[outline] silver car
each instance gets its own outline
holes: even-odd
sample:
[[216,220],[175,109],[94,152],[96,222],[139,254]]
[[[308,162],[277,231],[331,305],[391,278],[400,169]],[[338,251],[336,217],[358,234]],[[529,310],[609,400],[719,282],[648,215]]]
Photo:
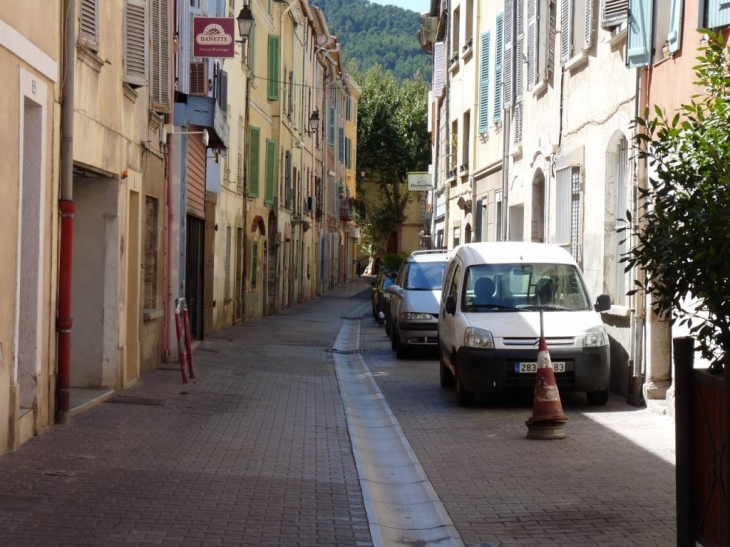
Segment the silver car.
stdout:
[[387,291],[390,295],[391,343],[398,359],[404,359],[412,348],[436,348],[439,307],[444,276],[451,256],[449,251],[440,250],[438,251],[416,251],[406,259],[399,272],[394,285],[388,287]]

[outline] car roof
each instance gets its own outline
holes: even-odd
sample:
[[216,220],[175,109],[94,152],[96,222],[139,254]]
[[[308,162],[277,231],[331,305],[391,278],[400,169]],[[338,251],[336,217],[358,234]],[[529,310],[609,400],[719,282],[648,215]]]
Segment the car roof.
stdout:
[[529,263],[551,263],[577,265],[571,254],[565,249],[556,245],[542,243],[524,242],[482,242],[478,243],[470,243],[461,245],[454,249],[454,256],[459,256],[467,265],[476,264],[507,264],[524,262]]
[[428,251],[414,251],[411,255],[407,257],[407,260],[411,262],[440,262],[449,261],[453,254],[451,251],[441,250],[430,250]]

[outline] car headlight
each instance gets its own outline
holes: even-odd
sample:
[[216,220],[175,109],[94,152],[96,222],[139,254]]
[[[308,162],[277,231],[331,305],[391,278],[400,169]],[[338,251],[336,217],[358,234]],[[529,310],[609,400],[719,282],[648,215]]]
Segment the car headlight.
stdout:
[[465,330],[464,346],[478,348],[494,348],[494,343],[492,333],[487,330],[470,327]]
[[433,316],[431,314],[425,313],[408,312],[404,312],[400,316],[401,320],[410,321],[425,321],[432,320]]
[[604,326],[598,326],[587,330],[583,334],[583,347],[598,347],[603,346],[608,344],[608,338]]

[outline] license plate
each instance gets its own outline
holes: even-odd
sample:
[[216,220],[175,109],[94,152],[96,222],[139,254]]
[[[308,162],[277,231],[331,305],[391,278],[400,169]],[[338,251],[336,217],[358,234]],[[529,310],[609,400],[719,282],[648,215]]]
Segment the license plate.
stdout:
[[[524,373],[536,373],[538,367],[537,362],[517,362],[515,365],[515,372],[519,374]],[[565,372],[565,362],[552,362],[552,365],[554,372],[559,373]]]

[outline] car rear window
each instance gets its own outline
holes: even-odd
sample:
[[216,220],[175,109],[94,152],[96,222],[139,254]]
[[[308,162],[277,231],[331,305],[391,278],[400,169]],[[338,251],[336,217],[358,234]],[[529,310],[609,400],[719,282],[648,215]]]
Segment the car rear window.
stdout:
[[442,288],[444,275],[449,262],[412,262],[409,267],[405,289],[414,290],[439,290]]

